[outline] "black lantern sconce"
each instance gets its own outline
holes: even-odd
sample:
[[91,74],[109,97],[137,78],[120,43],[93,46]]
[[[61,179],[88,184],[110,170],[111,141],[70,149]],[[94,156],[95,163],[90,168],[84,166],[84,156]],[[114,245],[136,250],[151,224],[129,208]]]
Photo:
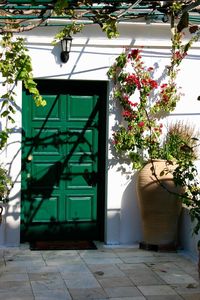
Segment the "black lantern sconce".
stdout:
[[65,63],[69,60],[69,55],[71,48],[72,42],[72,38],[69,34],[69,36],[67,36],[63,39],[61,41],[61,47],[62,49],[60,57],[62,62]]

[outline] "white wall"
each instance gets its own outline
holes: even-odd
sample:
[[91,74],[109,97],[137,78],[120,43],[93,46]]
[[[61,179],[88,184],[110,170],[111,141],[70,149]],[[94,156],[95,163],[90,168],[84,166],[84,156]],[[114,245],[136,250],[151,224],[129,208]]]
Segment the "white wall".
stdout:
[[[89,26],[80,33],[73,37],[72,49],[69,61],[65,64],[61,64],[60,57],[60,45],[53,47],[51,42],[56,31],[54,27],[47,27],[23,34],[27,39],[27,43],[32,59],[34,71],[34,76],[37,78],[88,80],[108,80],[106,73],[109,67],[113,63],[115,58],[125,47],[132,46],[144,46],[143,52],[146,62],[150,64],[158,64],[161,68],[169,61],[170,45],[170,30],[168,25],[164,24],[147,25],[138,23],[139,24],[120,24],[120,37],[109,41],[96,25]],[[112,141],[112,131],[115,126],[120,120],[120,108],[115,106],[112,100],[111,93],[109,101],[108,168],[106,215],[105,243],[110,244],[131,244],[136,243],[142,239],[139,213],[135,194],[134,175],[129,165],[123,165],[119,163],[114,155]],[[196,100],[200,93],[198,81],[199,75],[194,75],[200,68],[200,64],[199,43],[197,43],[188,57],[182,64],[179,80],[185,94],[182,99],[176,110],[169,118],[183,118],[192,120],[199,126],[200,103]],[[9,143],[16,146],[9,146],[7,156],[10,160],[14,156],[15,165],[16,167],[12,166],[13,177],[17,179],[15,190],[11,196],[13,199],[10,204],[9,211],[6,221],[7,222],[5,239],[1,243],[15,244],[19,243],[19,220],[20,198],[19,188],[20,184],[20,176],[18,177],[21,164],[20,151],[20,134],[17,132],[13,134]],[[18,94],[18,104],[21,108],[21,91],[19,87]],[[19,112],[19,121],[17,125],[19,130],[21,126],[20,111]]]
[[193,232],[193,225],[194,225],[191,221],[190,214],[189,216],[189,211],[187,207],[184,207],[182,211],[181,222],[180,221],[179,232],[179,237],[181,242],[182,250],[191,256],[191,257],[194,261],[198,261],[199,255],[199,251],[197,245],[198,245],[198,241],[200,241],[200,231],[196,236]]
[[[7,147],[1,151],[0,156],[0,163],[7,168],[9,174],[12,178],[14,186],[10,194],[9,205],[4,205],[3,217],[2,224],[0,224],[0,245],[6,245],[11,246],[19,244],[20,232],[19,230],[20,226],[20,211],[21,189],[21,106],[22,92],[21,83],[19,82],[15,88],[17,106],[16,107],[16,112],[15,117],[16,123],[10,126],[13,133],[11,134],[7,144]],[[5,120],[1,121],[1,126],[4,126]],[[2,87],[1,90],[2,93]]]

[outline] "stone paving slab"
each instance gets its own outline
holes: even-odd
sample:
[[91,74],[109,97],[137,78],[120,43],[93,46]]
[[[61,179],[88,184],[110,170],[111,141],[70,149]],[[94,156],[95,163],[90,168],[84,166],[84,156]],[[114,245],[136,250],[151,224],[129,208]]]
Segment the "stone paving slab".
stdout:
[[132,286],[134,285],[132,281],[127,277],[123,276],[125,277],[107,277],[100,279],[98,279],[98,280],[100,284],[103,288],[122,287],[127,287]]
[[33,295],[30,282],[26,281],[1,281],[0,284],[0,299],[6,299],[10,298],[17,299],[17,298],[21,299],[27,299],[31,298],[32,300]]
[[71,295],[73,300],[80,300],[97,299],[108,299],[107,296],[107,295],[103,289],[101,288],[82,288],[78,289],[69,289],[69,291]]
[[[183,298],[178,295],[165,295],[159,296],[155,295],[153,296],[149,296],[144,299],[151,300],[182,300]],[[195,299],[198,300],[198,298]]]
[[108,296],[111,297],[129,297],[136,296],[134,297],[142,296],[142,294],[137,287],[129,287],[123,286],[125,287],[119,287],[105,288],[105,290]]
[[106,264],[101,264],[99,263],[98,265],[92,264],[94,265],[88,265],[88,266],[91,271],[95,276],[97,278],[112,277],[116,276],[120,277],[124,277],[126,276],[124,272],[119,269],[118,265],[113,264],[109,264],[105,265]]
[[144,286],[138,286],[138,288],[142,293],[145,296],[154,296],[158,295],[159,296],[172,295],[176,295],[176,294],[175,290],[171,287],[167,285],[148,285]]
[[98,244],[98,250],[93,250],[31,251],[23,245],[17,248],[12,248],[0,249],[0,299],[7,300],[87,300],[94,299],[103,300],[107,299],[116,300],[200,300],[200,288],[197,264],[188,257],[180,253],[164,253],[141,250],[137,247],[113,247],[108,248],[102,244]]

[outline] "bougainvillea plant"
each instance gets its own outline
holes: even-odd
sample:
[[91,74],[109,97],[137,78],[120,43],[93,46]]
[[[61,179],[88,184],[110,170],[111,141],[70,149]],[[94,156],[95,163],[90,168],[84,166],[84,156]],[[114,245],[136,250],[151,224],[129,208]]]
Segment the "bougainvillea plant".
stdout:
[[[154,67],[145,66],[142,56],[142,49],[126,49],[122,54],[117,57],[115,62],[110,68],[108,72],[108,77],[113,80],[114,86],[113,95],[113,99],[121,104],[122,108],[122,117],[124,121],[113,134],[113,141],[115,148],[118,153],[128,154],[133,164],[133,169],[140,169],[147,161],[152,161],[152,173],[159,182],[158,176],[153,165],[153,159],[166,159],[171,165],[175,162],[177,166],[173,174],[175,184],[184,186],[184,191],[180,196],[184,203],[191,208],[190,213],[192,220],[198,220],[193,232],[197,233],[200,228],[200,185],[197,176],[197,169],[194,164],[195,155],[193,147],[190,147],[184,137],[188,128],[183,125],[178,125],[179,129],[184,128],[184,132],[176,130],[175,135],[171,134],[166,138],[163,131],[162,119],[175,109],[178,102],[182,95],[180,87],[177,86],[176,81],[180,65],[193,43],[199,39],[199,31],[197,31],[187,43],[183,45],[183,33],[175,30],[172,40],[172,44],[170,64],[165,67],[163,80],[156,80]],[[194,147],[198,138],[194,138]],[[177,157],[174,153],[178,153]],[[176,150],[179,146],[179,151]]]
[[187,54],[188,49],[191,47],[192,43],[198,39],[199,34],[195,34],[188,43],[182,45],[182,33],[177,32],[173,37],[171,59],[170,64],[165,69],[166,76],[163,81],[154,79],[154,68],[145,66],[142,56],[142,49],[128,49],[118,56],[114,64],[110,68],[108,72],[108,77],[114,81],[114,94],[113,98],[120,103],[123,109],[122,115],[125,121],[125,125],[120,125],[118,130],[113,133],[113,141],[118,152],[127,152],[131,158],[135,169],[139,169],[148,158],[167,158],[161,146],[162,125],[162,118],[174,110],[181,96],[181,89],[177,87],[176,80],[179,70],[179,66],[181,62]]

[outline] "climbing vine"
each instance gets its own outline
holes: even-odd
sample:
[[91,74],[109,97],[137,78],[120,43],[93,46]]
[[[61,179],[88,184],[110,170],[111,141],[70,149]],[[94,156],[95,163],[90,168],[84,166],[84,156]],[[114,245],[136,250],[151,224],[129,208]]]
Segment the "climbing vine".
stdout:
[[0,95],[1,100],[0,113],[0,118],[6,118],[6,124],[4,129],[0,133],[0,150],[6,144],[8,136],[11,130],[9,125],[15,123],[14,116],[16,112],[15,89],[18,81],[22,81],[24,85],[28,92],[32,95],[36,105],[39,106],[46,106],[46,101],[42,97],[37,89],[37,85],[33,78],[32,69],[31,59],[28,53],[28,50],[25,44],[25,39],[17,37],[19,38],[14,39],[12,33],[7,33],[3,35],[1,42],[2,51],[0,53],[0,71],[3,77],[2,84],[4,88],[5,92]]
[[[117,17],[110,13],[111,12],[107,9],[101,10],[93,9],[91,10],[93,4],[91,0],[84,0],[76,2],[77,8],[82,6],[83,4],[87,8],[89,13],[91,12],[91,17],[89,17],[90,20],[99,25],[102,30],[106,35],[109,39],[118,37],[119,33],[117,25],[118,21]],[[66,0],[57,0],[54,7],[53,15],[62,16],[68,15],[70,19],[71,17],[75,20],[79,20],[85,15],[85,11],[75,10],[70,9],[69,6],[69,2]],[[76,22],[72,22],[72,26],[68,25],[57,34],[57,38],[63,37],[66,35],[64,35],[66,31],[72,33],[76,34],[75,33],[79,32],[83,29],[85,25],[81,24],[77,24]]]
[[79,33],[83,28],[85,26],[82,24],[76,24],[76,22],[71,23],[73,24],[69,24],[64,27],[61,31],[56,34],[54,39],[52,43],[54,45],[55,45],[61,40],[65,37],[67,36],[71,36],[71,35]]

